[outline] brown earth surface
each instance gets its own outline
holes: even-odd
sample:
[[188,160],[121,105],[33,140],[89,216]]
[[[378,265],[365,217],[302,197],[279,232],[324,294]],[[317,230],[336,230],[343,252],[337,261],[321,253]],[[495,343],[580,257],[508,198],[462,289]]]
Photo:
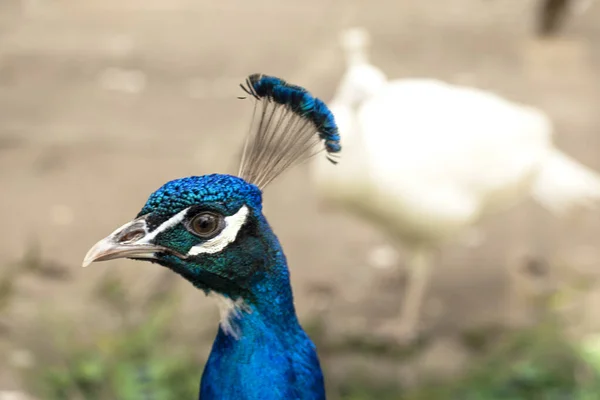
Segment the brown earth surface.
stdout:
[[[232,172],[251,113],[248,103],[235,99],[245,75],[256,72],[272,73],[307,87],[321,98],[330,99],[345,65],[336,35],[343,28],[356,25],[368,27],[373,37],[372,60],[391,77],[433,77],[496,91],[510,99],[541,107],[555,120],[557,146],[587,165],[600,171],[600,4],[595,2],[585,14],[571,17],[558,40],[540,41],[533,38],[533,0],[360,1],[316,1],[290,2],[263,0],[249,2],[186,0],[28,0],[3,0],[0,9],[0,269],[21,259],[33,241],[40,243],[44,259],[60,265],[67,278],[27,275],[16,281],[14,301],[1,314],[0,351],[6,356],[18,346],[20,334],[44,313],[59,313],[82,323],[82,332],[101,330],[105,320],[88,294],[100,277],[114,273],[130,282],[131,291],[142,295],[160,275],[159,266],[120,260],[81,270],[80,263],[90,245],[136,214],[152,191],[171,178],[215,172]],[[299,314],[305,319],[317,311],[325,313],[330,332],[361,332],[398,313],[401,290],[397,272],[372,268],[367,260],[371,248],[388,243],[373,227],[348,215],[320,212],[305,165],[290,171],[265,191],[265,211],[288,255]],[[526,253],[546,257],[552,264],[593,275],[599,260],[600,212],[586,212],[576,220],[561,222],[529,202],[483,222],[485,243],[473,249],[455,244],[445,245],[432,282],[424,321],[428,329],[440,337],[438,359],[459,359],[445,337],[465,327],[497,321],[506,322],[527,306],[520,294],[529,283],[516,282],[509,269]],[[186,300],[179,321],[183,330],[217,326],[216,307],[185,282],[179,283]],[[598,327],[598,294],[586,296],[587,328]],[[7,368],[0,368],[0,389],[15,385]]]

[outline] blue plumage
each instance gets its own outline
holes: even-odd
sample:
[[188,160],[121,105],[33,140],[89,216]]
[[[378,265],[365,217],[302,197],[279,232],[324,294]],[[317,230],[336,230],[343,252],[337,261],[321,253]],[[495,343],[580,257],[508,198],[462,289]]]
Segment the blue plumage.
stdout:
[[325,142],[326,149],[330,153],[336,153],[341,152],[340,137],[336,123],[333,115],[324,102],[317,98],[315,98],[313,108],[313,119],[316,125],[321,127],[322,132],[321,137]]
[[176,213],[200,201],[205,202],[220,203],[230,213],[240,207],[243,202],[247,202],[251,207],[261,210],[262,194],[259,188],[246,182],[242,179],[235,176],[219,174],[211,174],[202,176],[193,176],[168,182],[150,195],[146,203],[137,217],[152,212],[156,214],[165,215]]
[[[266,98],[275,108],[264,108],[256,133],[265,135],[252,140],[250,150],[267,154],[269,161],[255,155],[248,156],[248,177],[216,174],[183,178],[166,183],[151,195],[134,220],[124,225],[90,249],[84,261],[84,266],[93,262],[125,257],[157,263],[172,270],[206,293],[220,296],[222,320],[201,380],[200,395],[201,400],[321,400],[325,399],[323,376],[315,347],[300,325],[296,315],[286,259],[280,244],[262,212],[262,191],[258,182],[265,183],[296,160],[308,148],[288,146],[299,138],[315,137],[324,140],[326,148],[339,153],[339,136],[331,113],[323,103],[302,88],[289,84],[278,78],[253,74],[247,81],[253,84],[248,92],[260,98]],[[291,115],[283,113],[288,123],[277,140],[266,140],[273,131],[269,125],[282,105]],[[314,128],[320,126],[319,135],[314,135]]]
[[[258,294],[256,303],[251,306],[251,311],[230,322],[237,325],[241,333],[239,340],[227,334],[220,328],[202,379],[201,399],[208,399],[325,399],[324,382],[315,347],[299,324],[295,313],[292,294],[289,284],[289,274],[282,249],[264,217],[259,216],[256,221],[256,229],[261,232],[268,245],[269,262],[265,265],[269,272],[262,278],[254,277],[255,283],[251,292]],[[256,271],[260,276],[264,271]]]
[[[244,205],[250,209],[249,216],[237,234],[236,240],[220,252],[183,258],[170,254],[158,254],[153,261],[170,268],[207,293],[215,291],[232,302],[243,298],[244,306],[232,313],[228,324],[230,328],[220,327],[204,372],[201,387],[201,399],[324,399],[323,378],[314,346],[302,329],[296,317],[286,260],[278,240],[260,211],[262,207],[260,190],[237,177],[226,175],[209,175],[179,179],[168,183],[152,194],[139,215],[157,216],[161,224],[184,209],[195,207],[220,213],[225,216],[235,215]],[[158,235],[155,243],[185,255],[201,242],[181,224]]]
[[262,74],[254,74],[247,77],[246,86],[242,85],[242,89],[247,93],[259,100],[264,99],[275,102],[288,108],[292,113],[305,118],[312,122],[318,132],[319,138],[323,140],[325,144],[325,148],[328,153],[328,159],[334,163],[337,162],[330,156],[341,151],[340,138],[337,126],[333,115],[325,103],[318,98],[313,96],[305,89],[299,86],[290,84],[282,79]]
[[[238,341],[220,331],[215,342],[202,379],[201,399],[232,399],[247,398],[267,400],[286,399],[325,399],[323,380],[314,346],[308,337],[299,329],[293,334],[268,327],[261,321],[254,321],[252,314],[243,324],[253,325],[253,331]],[[221,369],[226,369],[232,384],[226,385],[224,379],[217,373]],[[242,386],[237,382],[249,382]],[[257,375],[256,369],[262,369]]]

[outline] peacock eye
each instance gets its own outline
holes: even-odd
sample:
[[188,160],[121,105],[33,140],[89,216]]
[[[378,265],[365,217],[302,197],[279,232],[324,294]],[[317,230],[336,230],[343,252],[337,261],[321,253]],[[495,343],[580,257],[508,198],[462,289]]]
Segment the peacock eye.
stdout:
[[209,238],[214,236],[222,230],[224,226],[224,222],[223,217],[215,213],[209,212],[202,212],[194,217],[190,222],[188,226],[191,231],[198,236],[204,238]]

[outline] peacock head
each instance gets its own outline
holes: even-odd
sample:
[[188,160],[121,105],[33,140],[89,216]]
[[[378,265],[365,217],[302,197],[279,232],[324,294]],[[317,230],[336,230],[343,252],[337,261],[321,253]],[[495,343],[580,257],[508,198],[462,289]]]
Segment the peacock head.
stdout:
[[176,272],[207,293],[213,291],[231,298],[247,298],[256,294],[257,283],[269,275],[274,264],[266,261],[270,258],[283,258],[280,247],[262,213],[262,189],[288,167],[313,155],[317,147],[323,144],[330,158],[340,151],[339,138],[333,116],[327,107],[303,88],[289,84],[278,78],[256,74],[249,77],[243,89],[263,106],[255,108],[258,116],[245,145],[238,176],[218,174],[195,176],[170,181],[152,193],[136,217],[94,245],[85,256],[83,267],[97,261],[125,258],[155,262]]
[[243,296],[252,284],[251,280],[260,278],[258,273],[263,267],[267,232],[258,228],[262,222],[261,189],[237,176],[214,174],[202,176],[194,176],[170,181],[153,193],[136,217],[93,246],[84,260],[84,266],[96,261],[126,258],[155,262],[178,273],[206,292],[214,290],[232,297]]

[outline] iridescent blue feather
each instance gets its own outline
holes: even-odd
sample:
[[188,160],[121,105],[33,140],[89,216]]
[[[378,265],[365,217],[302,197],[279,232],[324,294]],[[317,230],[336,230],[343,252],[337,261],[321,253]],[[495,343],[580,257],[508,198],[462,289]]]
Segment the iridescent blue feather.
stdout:
[[[222,299],[222,319],[201,382],[199,399],[207,400],[325,400],[325,386],[316,347],[302,328],[297,318],[286,258],[280,243],[262,212],[262,188],[290,166],[324,148],[330,158],[341,151],[339,134],[332,114],[325,104],[302,87],[292,85],[279,78],[256,74],[249,77],[244,90],[255,99],[255,116],[243,153],[239,176],[216,174],[183,178],[170,181],[151,194],[137,217],[93,246],[84,259],[84,266],[92,262],[125,257],[157,263],[177,273],[207,294],[213,294]],[[139,369],[139,394],[160,398],[160,394],[151,392],[151,370]]]
[[240,169],[240,176],[260,187],[264,187],[284,170],[293,164],[315,154],[314,148],[322,141],[329,161],[336,163],[334,157],[341,151],[340,138],[334,116],[325,103],[300,86],[291,84],[280,78],[261,74],[253,74],[248,77],[245,85],[241,85],[242,89],[262,105],[259,118],[249,136],[244,152]]

